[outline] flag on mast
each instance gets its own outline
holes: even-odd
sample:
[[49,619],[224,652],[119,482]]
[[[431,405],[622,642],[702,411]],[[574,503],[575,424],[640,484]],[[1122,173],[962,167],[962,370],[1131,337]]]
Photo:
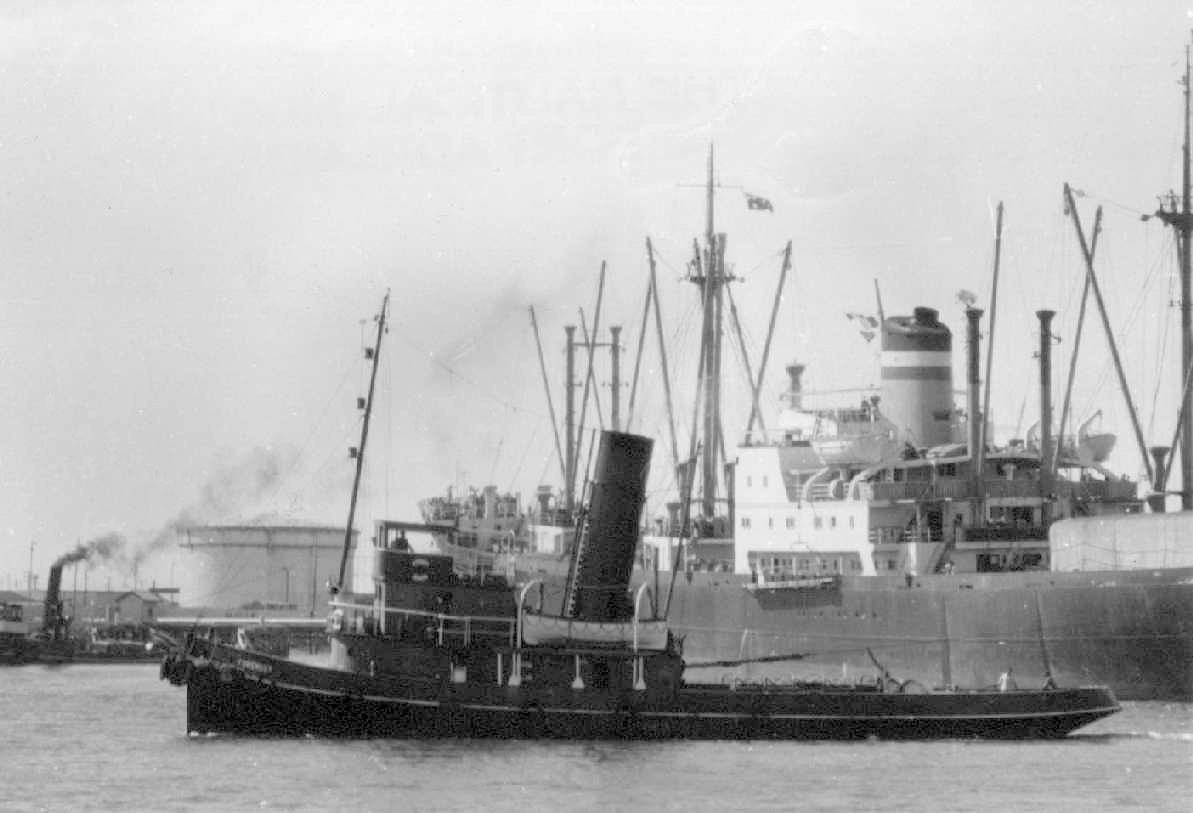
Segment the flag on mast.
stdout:
[[748,209],[752,210],[767,211],[774,211],[772,203],[768,199],[750,194],[746,191],[745,195]]

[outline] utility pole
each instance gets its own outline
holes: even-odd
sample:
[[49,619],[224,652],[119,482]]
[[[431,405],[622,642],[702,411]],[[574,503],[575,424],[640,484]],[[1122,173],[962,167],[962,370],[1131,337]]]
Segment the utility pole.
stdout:
[[33,561],[35,541],[31,539],[29,548],[30,550],[29,567],[27,575],[27,591],[31,599],[34,586],[34,578]]

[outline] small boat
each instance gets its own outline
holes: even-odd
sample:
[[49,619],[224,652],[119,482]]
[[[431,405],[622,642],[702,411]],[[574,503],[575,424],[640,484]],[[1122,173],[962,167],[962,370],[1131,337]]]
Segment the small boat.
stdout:
[[1060,737],[1120,709],[1111,691],[1103,687],[1018,689],[1008,677],[997,687],[969,691],[898,682],[882,670],[869,680],[843,685],[816,682],[707,684],[685,682],[682,642],[651,609],[661,605],[645,585],[629,591],[652,447],[651,439],[607,430],[602,435],[563,594],[549,597],[542,581],[513,586],[501,575],[457,576],[450,557],[413,551],[407,532],[433,532],[432,525],[381,520],[376,527],[372,602],[357,603],[336,592],[328,625],[331,648],[328,662],[316,665],[192,634],[162,661],[161,678],[186,687],[188,731],[272,736],[693,739],[1036,738]]

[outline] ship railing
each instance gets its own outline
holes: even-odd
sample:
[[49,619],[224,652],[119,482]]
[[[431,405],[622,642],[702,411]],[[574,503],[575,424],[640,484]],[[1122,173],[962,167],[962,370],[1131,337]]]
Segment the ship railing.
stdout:
[[1005,543],[1021,541],[1046,541],[1048,537],[1048,530],[1046,526],[1030,525],[989,525],[987,526],[971,526],[963,528],[963,538],[958,542],[975,543]]
[[1136,499],[1138,495],[1138,485],[1135,481],[1127,479],[1112,480],[1088,480],[1074,481],[1062,480],[1058,482],[1058,491],[1062,496],[1066,496],[1076,500],[1093,501],[1115,501]]
[[934,538],[929,528],[915,529],[908,529],[879,527],[870,529],[869,540],[872,545],[923,543],[937,542],[941,541],[940,536]]
[[864,484],[861,490],[862,498],[871,501],[910,501],[951,499],[955,500],[970,498],[971,492],[968,483],[963,481],[903,481],[901,482],[876,482]]
[[[968,480],[939,480],[933,481],[871,482],[861,484],[859,495],[863,500],[874,501],[962,500],[975,498],[975,489]],[[1073,481],[1061,479],[1054,484],[1057,496],[1082,501],[1115,501],[1136,499],[1138,485],[1132,480],[1089,480]],[[1013,480],[988,478],[981,485],[982,495],[987,498],[1004,499],[1043,499],[1039,481],[1028,477]]]
[[[505,616],[486,616],[464,615],[416,610],[402,607],[385,607],[384,611],[388,630],[390,618],[413,619],[412,626],[416,628],[421,624],[427,636],[433,638],[438,646],[454,645],[471,646],[480,642],[513,644],[516,627],[516,619]],[[358,604],[343,602],[333,602],[331,606],[346,613],[351,610],[353,617],[349,629],[361,634],[365,633],[375,609],[372,604]]]

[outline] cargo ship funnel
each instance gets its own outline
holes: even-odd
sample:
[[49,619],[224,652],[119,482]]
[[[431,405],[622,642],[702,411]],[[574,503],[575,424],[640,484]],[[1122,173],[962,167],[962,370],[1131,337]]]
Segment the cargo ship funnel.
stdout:
[[896,427],[901,441],[923,449],[952,442],[953,395],[952,368],[952,337],[949,328],[938,320],[938,311],[925,307],[916,307],[913,316],[893,316],[885,319],[882,326],[881,376],[882,380],[882,412]]
[[640,534],[640,525],[653,442],[650,438],[620,432],[604,431],[601,435],[596,466],[587,507],[580,520],[582,524],[570,566],[565,602],[565,614],[573,619],[591,621],[621,621],[634,616],[629,588],[635,554]]

